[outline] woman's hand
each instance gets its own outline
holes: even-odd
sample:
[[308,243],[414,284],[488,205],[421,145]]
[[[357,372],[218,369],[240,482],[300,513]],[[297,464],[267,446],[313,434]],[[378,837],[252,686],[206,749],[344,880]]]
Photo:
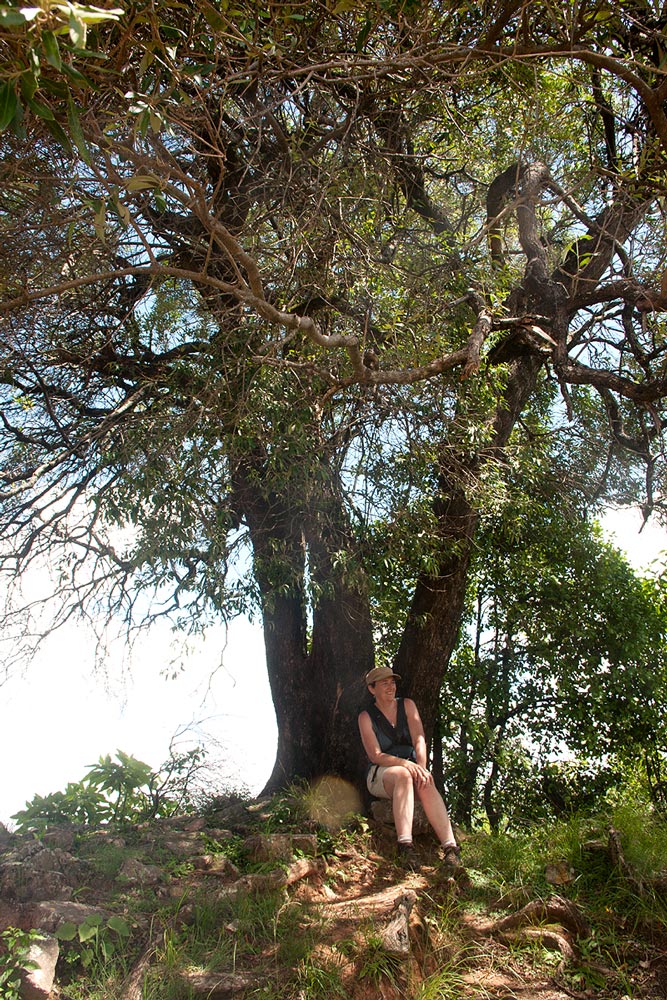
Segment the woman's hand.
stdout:
[[421,788],[433,783],[433,778],[430,772],[422,766],[412,761],[405,761],[405,765],[412,777],[414,783],[417,788]]

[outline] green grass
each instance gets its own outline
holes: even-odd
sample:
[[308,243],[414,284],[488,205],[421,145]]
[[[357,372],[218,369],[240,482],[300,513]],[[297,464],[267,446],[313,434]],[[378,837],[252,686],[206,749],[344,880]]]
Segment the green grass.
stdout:
[[310,1000],[327,1000],[331,997],[347,997],[348,995],[341,978],[340,971],[336,966],[329,962],[317,962],[307,957],[299,963],[293,989],[294,995],[306,997]]
[[462,976],[462,972],[465,966],[458,960],[454,960],[441,965],[438,971],[425,978],[418,986],[414,995],[414,1000],[457,1000],[470,995],[470,985]]
[[[349,995],[357,982],[361,991],[397,991],[404,1000],[456,1000],[463,997],[485,998],[463,975],[481,969],[503,971],[509,962],[516,974],[558,975],[571,991],[604,991],[605,1000],[634,997],[653,934],[662,941],[667,930],[667,902],[652,887],[652,879],[667,869],[667,835],[664,824],[646,810],[618,802],[595,817],[574,816],[566,821],[495,835],[474,832],[465,839],[464,859],[472,884],[458,895],[437,877],[419,896],[419,910],[424,922],[423,945],[415,951],[409,965],[384,950],[376,922],[370,921],[340,941],[317,907],[299,899],[292,890],[246,892],[230,897],[214,883],[192,895],[186,887],[182,899],[168,899],[152,890],[120,890],[109,906],[144,928],[147,914],[164,930],[144,983],[142,1000],[191,1000],[192,990],[182,978],[183,969],[203,969],[209,972],[250,971],[258,985],[247,990],[243,1000],[310,1000]],[[498,959],[497,946],[491,939],[472,942],[463,925],[467,919],[493,920],[535,899],[544,899],[559,894],[581,907],[592,927],[590,938],[578,942],[579,959],[560,971],[561,956],[536,940],[514,943]],[[120,1000],[124,976],[143,944],[135,929],[127,953],[81,973],[74,963],[61,979],[63,1000]],[[327,829],[322,841],[336,874],[334,885],[348,869],[335,855],[336,849],[350,849],[362,856],[374,845],[368,829],[361,825],[335,833]],[[82,846],[82,853],[110,879],[128,856],[136,856],[140,845],[123,847],[100,838]],[[257,829],[304,830],[301,807],[294,793],[258,816]],[[210,850],[228,857],[244,872],[258,868],[247,860],[242,837],[207,844]],[[636,884],[613,866],[606,846],[609,827],[619,830],[623,851]],[[546,867],[561,862],[574,871],[574,881],[554,887],[545,878]],[[169,859],[164,865],[173,872],[176,867]]]
[[77,852],[78,856],[88,861],[96,872],[103,877],[109,879],[116,879],[124,862],[131,859],[137,859],[142,852],[139,848],[126,846],[109,838],[87,837],[82,842]]
[[390,953],[384,948],[381,937],[374,933],[370,933],[366,939],[364,947],[359,956],[357,974],[359,980],[367,980],[377,987],[384,978],[394,983],[401,973],[403,966],[403,960],[399,957]]

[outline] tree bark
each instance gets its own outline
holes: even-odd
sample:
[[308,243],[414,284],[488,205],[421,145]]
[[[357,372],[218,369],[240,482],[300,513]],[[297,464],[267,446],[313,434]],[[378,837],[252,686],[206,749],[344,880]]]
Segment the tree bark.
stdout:
[[[277,791],[297,779],[311,779],[334,773],[359,786],[365,762],[356,719],[365,695],[364,675],[372,666],[374,657],[371,618],[365,576],[357,559],[341,503],[323,490],[315,502],[315,513],[298,513],[276,496],[267,496],[249,484],[257,482],[257,476],[248,477],[239,467],[236,477],[236,501],[249,527],[253,548],[255,572],[261,595],[267,668],[278,729],[278,744],[275,764],[264,791]],[[309,574],[315,596],[311,619],[311,634],[308,638],[309,611],[304,582]],[[276,571],[282,576],[282,585],[277,586]]]
[[438,544],[445,552],[438,574],[433,576],[421,575],[417,581],[405,629],[396,659],[396,667],[403,679],[405,691],[417,702],[424,725],[427,741],[431,742],[438,711],[438,700],[443,675],[456,643],[465,602],[468,570],[478,518],[477,511],[467,496],[461,471],[472,477],[476,476],[485,461],[498,458],[534,388],[542,360],[527,348],[514,361],[504,398],[493,416],[493,439],[487,453],[475,454],[460,462],[456,474],[443,468],[440,478],[442,499],[438,513]]

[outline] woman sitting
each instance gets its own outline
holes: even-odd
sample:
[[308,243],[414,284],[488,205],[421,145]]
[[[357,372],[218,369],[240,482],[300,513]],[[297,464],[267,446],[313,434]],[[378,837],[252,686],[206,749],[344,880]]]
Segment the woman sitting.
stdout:
[[445,804],[426,765],[427,753],[423,727],[417,707],[411,699],[396,698],[396,681],[401,679],[389,666],[380,666],[369,671],[365,678],[368,689],[374,700],[374,705],[359,714],[358,721],[362,741],[370,763],[367,779],[368,790],[374,797],[391,799],[400,857],[409,864],[414,863],[412,829],[414,813],[414,799],[415,793],[442,846],[444,862],[453,867],[460,867],[459,852]]

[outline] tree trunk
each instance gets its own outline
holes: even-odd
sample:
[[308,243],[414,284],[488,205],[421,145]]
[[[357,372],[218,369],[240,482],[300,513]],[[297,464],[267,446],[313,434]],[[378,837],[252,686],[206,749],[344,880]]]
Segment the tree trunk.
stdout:
[[[359,785],[365,763],[356,719],[365,695],[364,675],[373,665],[372,625],[365,576],[357,560],[341,503],[323,492],[317,499],[318,509],[315,515],[301,516],[275,495],[266,496],[256,487],[257,475],[250,477],[239,469],[236,478],[236,499],[251,532],[255,571],[261,595],[267,668],[278,729],[277,759],[264,791],[277,791],[297,779],[311,779],[333,773]],[[315,599],[312,614],[312,634],[308,642],[308,606],[304,581],[309,574]]]
[[464,604],[472,541],[477,521],[477,514],[469,502],[462,487],[455,483],[439,517],[441,544],[447,545],[449,552],[442,561],[437,576],[422,576],[418,579],[405,628],[396,658],[396,668],[402,679],[402,690],[417,702],[424,725],[427,741],[430,745],[438,710],[438,700],[443,674],[455,645]]
[[542,360],[525,349],[513,362],[505,394],[492,419],[494,433],[489,449],[485,454],[475,454],[459,461],[456,473],[444,468],[441,473],[441,501],[438,513],[438,544],[445,553],[437,576],[422,575],[417,582],[405,629],[396,659],[396,667],[403,679],[404,691],[416,701],[424,724],[427,742],[431,743],[438,710],[438,699],[444,673],[456,643],[465,602],[468,570],[478,515],[467,495],[461,470],[471,476],[476,476],[484,462],[498,457],[534,388]]
[[496,809],[493,802],[493,795],[499,774],[499,765],[497,759],[494,757],[490,774],[484,784],[483,791],[483,800],[485,810],[491,831],[495,834],[498,832],[500,820],[500,814]]
[[358,785],[365,769],[366,760],[358,730],[357,719],[366,692],[364,674],[372,668],[374,655],[370,612],[367,594],[336,580],[333,596],[319,602],[314,612],[311,654],[311,671],[316,694],[314,724],[319,737],[319,754],[316,767],[316,774],[335,773]]
[[466,829],[471,829],[472,821],[475,791],[477,786],[477,781],[481,763],[479,759],[467,760],[460,768],[461,780],[459,785],[454,791],[451,798],[453,816],[458,823]]
[[331,596],[319,601],[314,611],[312,635],[309,651],[304,653],[295,603],[282,600],[264,602],[264,630],[268,672],[279,732],[276,762],[266,786],[267,792],[282,788],[297,778],[313,779],[326,774],[335,774],[359,785],[365,761],[357,726],[357,717],[366,690],[362,679],[374,660],[367,595],[352,590],[336,580]]
[[[371,616],[365,578],[339,497],[323,488],[306,514],[293,509],[285,499],[258,489],[257,468],[237,468],[235,487],[237,504],[249,527],[254,553],[255,572],[261,594],[268,676],[278,724],[278,744],[275,764],[265,790],[279,790],[297,778],[312,779],[331,772],[359,785],[365,763],[356,721],[365,696],[364,675],[374,662]],[[439,543],[445,553],[438,575],[419,578],[396,662],[403,679],[403,690],[417,701],[429,743],[433,733],[443,675],[456,641],[466,593],[467,571],[478,516],[457,476],[441,474],[442,500],[439,515]],[[529,356],[518,360],[503,404],[494,417],[493,450],[503,447],[538,374],[539,360]],[[312,635],[308,643],[308,611],[305,580],[309,574],[315,599],[312,611]],[[468,473],[482,462],[478,455],[468,460]]]

